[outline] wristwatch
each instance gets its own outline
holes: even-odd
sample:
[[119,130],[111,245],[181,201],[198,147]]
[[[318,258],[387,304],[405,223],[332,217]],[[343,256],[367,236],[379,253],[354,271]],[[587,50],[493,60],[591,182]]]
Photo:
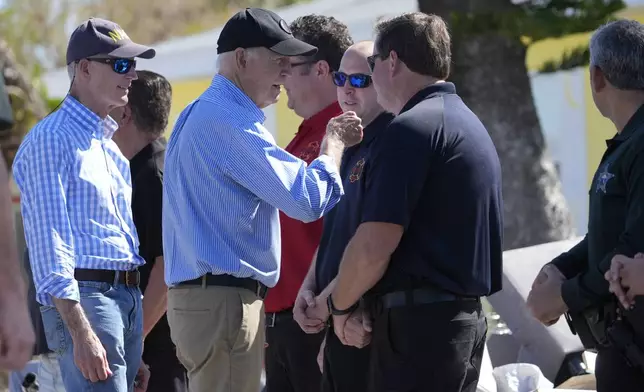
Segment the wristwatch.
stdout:
[[327,298],[327,304],[329,312],[332,315],[337,315],[337,316],[349,314],[356,310],[358,306],[358,303],[353,304],[352,306],[347,309],[343,310],[336,309],[333,303],[332,297],[330,294]]

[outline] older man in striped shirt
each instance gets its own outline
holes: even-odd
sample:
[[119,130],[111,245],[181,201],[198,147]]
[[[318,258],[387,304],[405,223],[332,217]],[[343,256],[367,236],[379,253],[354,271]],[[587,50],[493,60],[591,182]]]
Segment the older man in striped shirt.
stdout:
[[138,371],[144,374],[138,386],[145,388],[147,381],[147,371],[141,362],[142,346],[142,321],[141,298],[136,268],[145,262],[138,254],[139,243],[131,212],[131,184],[129,163],[111,138],[118,125],[108,114],[113,108],[125,105],[131,81],[136,78],[134,57],[152,58],[156,53],[153,49],[134,43],[118,25],[106,20],[92,18],[80,25],[71,36],[67,52],[68,69],[72,80],[70,93],[64,100],[60,109],[36,125],[25,138],[16,155],[13,171],[20,192],[25,234],[36,291],[49,348],[58,354],[66,391],[128,392],[133,389]]
[[285,21],[271,11],[252,8],[241,11],[232,17],[223,28],[218,41],[219,71],[206,91],[182,112],[168,143],[165,167],[163,222],[164,255],[166,259],[166,281],[170,289],[168,299],[168,318],[179,358],[188,370],[190,390],[194,392],[219,391],[255,392],[259,390],[264,348],[264,322],[263,301],[267,288],[275,285],[279,277],[280,237],[278,210],[296,219],[309,222],[318,219],[336,205],[343,194],[338,168],[344,148],[359,142],[362,136],[360,121],[352,112],[331,121],[318,158],[309,165],[278,147],[272,136],[263,126],[265,116],[261,109],[277,101],[281,85],[291,69],[289,57],[314,54],[317,48],[294,38]]

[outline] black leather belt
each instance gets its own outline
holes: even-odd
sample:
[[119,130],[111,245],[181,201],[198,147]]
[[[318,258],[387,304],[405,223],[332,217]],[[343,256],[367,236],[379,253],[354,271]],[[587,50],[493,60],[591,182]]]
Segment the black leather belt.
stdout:
[[244,288],[253,292],[261,299],[265,298],[268,290],[267,286],[258,281],[251,278],[238,278],[231,275],[224,274],[222,275],[214,275],[209,273],[201,277],[191,280],[178,283],[175,286],[200,286],[204,287],[209,286],[220,286]]
[[75,269],[74,276],[77,281],[91,281],[109,283],[114,285],[119,284],[124,284],[131,287],[134,286],[138,287],[140,284],[140,274],[138,270],[126,271],[100,270],[92,269]]
[[380,306],[383,308],[390,308],[406,306],[429,304],[441,302],[456,301],[479,301],[480,297],[466,297],[431,288],[420,288],[412,290],[399,291],[388,293],[381,296],[378,301]]
[[285,321],[292,320],[293,318],[293,310],[294,309],[290,308],[282,311],[270,313],[268,311],[265,315],[266,319],[266,327],[274,327],[278,323]]

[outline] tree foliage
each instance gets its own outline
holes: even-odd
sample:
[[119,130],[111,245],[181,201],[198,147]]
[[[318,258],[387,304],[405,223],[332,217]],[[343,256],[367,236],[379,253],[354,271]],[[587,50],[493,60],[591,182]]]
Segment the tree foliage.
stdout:
[[[558,38],[572,34],[591,32],[603,24],[615,19],[615,14],[626,6],[623,0],[526,0],[501,2],[491,0],[498,6],[490,7],[484,1],[477,7],[470,7],[467,11],[454,8],[451,14],[451,25],[453,32],[461,38],[488,33],[503,34],[512,39],[520,38],[523,44],[527,46],[536,42],[550,38]],[[588,61],[587,51],[589,46],[585,45],[565,53],[561,59],[549,62],[542,67],[541,72],[552,72],[587,65]],[[462,0],[453,0],[457,3]]]
[[58,105],[61,99],[48,97],[40,78],[47,69],[65,65],[66,46],[72,28],[82,20],[92,16],[110,19],[120,24],[128,34],[138,42],[150,44],[173,37],[197,33],[220,26],[227,18],[239,9],[249,6],[275,7],[293,4],[303,0],[165,0],[161,2],[142,0],[4,0],[0,12],[0,76],[4,76],[8,89],[16,123],[12,130],[0,135],[0,142],[5,157],[10,165],[21,139],[35,123]]
[[3,155],[9,167],[12,165],[17,149],[24,136],[35,124],[38,121],[48,113],[47,103],[43,98],[42,93],[35,88],[28,77],[23,67],[18,64],[14,55],[6,43],[0,40],[0,76],[4,77],[6,85],[6,91],[9,96],[15,122],[13,127],[7,132],[0,133],[0,144]]

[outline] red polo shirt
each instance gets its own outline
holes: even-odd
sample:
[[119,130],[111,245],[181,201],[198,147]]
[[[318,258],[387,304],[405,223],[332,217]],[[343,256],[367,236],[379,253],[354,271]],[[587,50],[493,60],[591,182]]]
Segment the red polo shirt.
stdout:
[[[306,223],[290,218],[280,211],[281,241],[281,266],[280,277],[277,285],[269,290],[265,302],[265,311],[269,313],[277,312],[291,308],[294,304],[299,289],[307,273],[320,240],[323,227],[323,218],[310,223]],[[321,142],[325,134],[328,121],[332,118],[341,114],[342,110],[337,101],[308,119],[303,121],[293,139],[286,148],[287,151],[310,164],[319,155]]]

